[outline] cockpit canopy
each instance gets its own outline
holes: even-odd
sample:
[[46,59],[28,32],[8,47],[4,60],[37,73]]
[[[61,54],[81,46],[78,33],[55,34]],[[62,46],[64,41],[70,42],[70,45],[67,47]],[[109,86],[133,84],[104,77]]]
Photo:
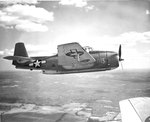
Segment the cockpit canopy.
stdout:
[[93,49],[93,48],[89,46],[84,46],[86,47],[83,47],[85,51],[89,52],[94,50]]

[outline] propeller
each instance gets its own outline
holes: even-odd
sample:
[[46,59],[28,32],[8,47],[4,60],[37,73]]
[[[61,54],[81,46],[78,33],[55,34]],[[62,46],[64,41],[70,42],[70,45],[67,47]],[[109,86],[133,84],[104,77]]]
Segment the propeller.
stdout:
[[121,61],[125,60],[124,59],[123,60],[121,56],[122,54],[121,43],[119,46],[118,56],[119,54],[119,61],[121,64],[122,69],[123,71],[123,66]]
[[122,52],[121,47],[121,43],[119,47],[119,53],[118,51],[119,57],[119,61],[123,61],[124,59],[121,58]]

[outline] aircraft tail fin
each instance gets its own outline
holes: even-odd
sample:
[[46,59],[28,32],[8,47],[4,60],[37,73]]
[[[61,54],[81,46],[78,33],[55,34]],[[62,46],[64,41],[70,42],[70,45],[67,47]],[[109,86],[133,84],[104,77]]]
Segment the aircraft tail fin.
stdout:
[[28,57],[28,55],[26,49],[24,45],[24,43],[20,42],[18,43],[16,43],[14,52],[14,56],[19,56]]
[[[28,57],[28,56],[24,43],[20,42],[18,43],[16,43],[14,52],[14,56],[17,56]],[[17,60],[13,60],[12,64],[14,65],[19,64],[15,61]]]

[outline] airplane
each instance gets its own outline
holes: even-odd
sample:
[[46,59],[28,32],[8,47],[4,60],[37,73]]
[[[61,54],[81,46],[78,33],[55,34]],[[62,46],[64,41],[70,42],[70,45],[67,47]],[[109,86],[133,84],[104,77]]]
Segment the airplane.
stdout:
[[122,122],[150,122],[150,97],[135,97],[137,98],[132,98],[120,101],[119,103],[121,112],[122,120]]
[[121,58],[121,44],[119,47],[119,51],[118,53],[111,51],[94,51],[91,47],[87,46],[88,47],[83,48],[79,43],[75,42],[64,44],[59,45],[57,46],[58,52],[56,55],[50,56],[30,57],[29,57],[24,44],[25,43],[19,42],[15,44],[14,56],[7,56],[3,59],[12,60],[12,65],[15,65],[15,68],[35,70],[42,70],[43,74],[61,74],[76,73],[91,72],[102,71],[111,70],[116,68],[119,67],[119,62],[125,60]]

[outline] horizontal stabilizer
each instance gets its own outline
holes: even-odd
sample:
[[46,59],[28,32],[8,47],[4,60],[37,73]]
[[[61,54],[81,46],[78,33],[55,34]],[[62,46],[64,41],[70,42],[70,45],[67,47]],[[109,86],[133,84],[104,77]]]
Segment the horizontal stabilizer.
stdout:
[[27,61],[34,61],[34,59],[28,57],[18,56],[8,56],[4,57],[4,59],[16,61],[22,60]]
[[150,98],[148,97],[141,97],[137,98],[133,98],[125,100],[123,100],[119,102],[120,106],[121,114],[122,118],[122,122],[150,122]]

